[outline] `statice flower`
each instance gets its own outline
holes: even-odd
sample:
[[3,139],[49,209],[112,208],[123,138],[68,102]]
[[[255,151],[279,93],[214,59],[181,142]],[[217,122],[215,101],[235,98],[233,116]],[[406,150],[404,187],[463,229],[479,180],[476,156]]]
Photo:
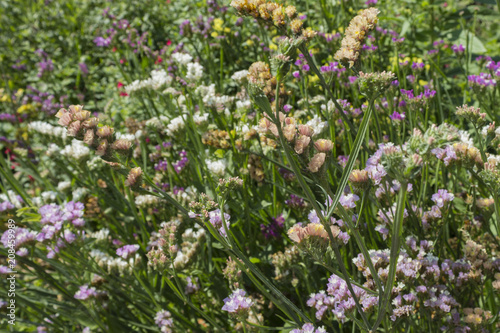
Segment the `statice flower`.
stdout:
[[13,209],[16,207],[9,201],[5,201],[1,203],[0,204],[0,212],[1,212],[8,210]]
[[189,163],[189,159],[187,157],[187,152],[183,150],[183,151],[180,152],[179,155],[181,158],[176,162],[172,163],[172,167],[173,166],[175,171],[179,174],[188,164]]
[[247,314],[250,308],[254,303],[249,297],[246,297],[246,292],[241,289],[237,289],[227,298],[224,299],[224,305],[221,310],[238,315],[242,315]]
[[325,333],[327,332],[325,328],[324,327],[320,327],[316,329],[315,329],[314,325],[310,323],[306,323],[299,329],[294,329],[289,332],[292,333]]
[[221,177],[225,174],[226,165],[226,161],[222,159],[213,161],[211,161],[207,159],[206,161],[207,167],[210,172],[216,176]]
[[448,193],[448,191],[444,189],[439,189],[437,193],[432,195],[432,201],[434,201],[439,208],[443,208],[446,203],[453,201],[454,197],[454,195],[450,193]]
[[481,73],[478,75],[469,75],[468,77],[468,81],[469,85],[474,91],[478,93],[483,92],[488,88],[492,88],[496,87],[497,83],[497,81],[493,78],[491,74],[485,73]]
[[136,244],[134,245],[126,245],[117,249],[116,252],[116,254],[124,259],[127,259],[136,252],[140,247],[140,246]]
[[356,206],[355,202],[359,200],[361,198],[355,194],[349,193],[351,194],[343,194],[341,195],[339,203],[345,208],[348,209],[352,209],[356,207]]
[[186,277],[187,284],[185,290],[186,294],[192,294],[198,291],[200,287],[198,283],[198,279],[196,276],[195,278],[191,277]]
[[[33,231],[26,228],[16,227],[15,230],[15,249],[17,249],[21,248],[24,244],[28,244],[34,242],[37,234]],[[5,248],[8,248],[10,238],[9,237],[10,232],[4,231],[6,232],[3,232],[0,240]]]
[[161,332],[164,333],[170,333],[174,331],[172,331],[173,321],[171,317],[171,313],[165,310],[161,310],[156,313],[155,318],[155,324],[159,327]]
[[373,29],[378,21],[378,16],[379,10],[372,7],[361,11],[359,15],[352,19],[349,26],[346,30],[344,39],[342,40],[340,50],[338,50],[334,56],[335,60],[347,62],[351,68],[358,59],[361,49],[363,43],[367,32]]
[[81,286],[79,290],[75,293],[74,298],[80,300],[87,300],[91,298],[96,298],[105,294],[105,292],[101,292],[97,291],[95,287],[91,287],[89,288],[88,284],[84,284],[86,285]]
[[456,54],[463,54],[465,51],[465,47],[461,44],[457,45],[452,45],[451,47],[452,51]]
[[[346,321],[348,315],[352,313],[355,309],[355,303],[345,281],[336,275],[331,275],[328,281],[326,294],[324,290],[311,295],[309,300],[307,301],[307,305],[316,309],[316,318],[320,321],[327,312],[333,314],[339,321],[344,322]],[[370,295],[363,289],[353,285],[353,290],[361,304],[364,312],[370,311],[378,304],[378,297]]]
[[271,218],[271,222],[268,224],[260,224],[261,230],[266,239],[274,238],[278,238],[281,236],[281,232],[284,227],[284,224],[285,220],[282,214],[275,218]]
[[225,212],[223,218],[221,213],[220,209],[216,209],[216,210],[209,212],[209,220],[210,222],[214,227],[215,228],[219,230],[220,234],[227,237],[227,234],[222,220],[224,217],[224,221],[225,223],[227,228],[229,229],[229,225],[230,225],[229,221],[231,217],[231,216]]
[[101,47],[108,47],[111,43],[111,37],[105,38],[101,36],[97,36],[93,41],[94,42],[96,46]]

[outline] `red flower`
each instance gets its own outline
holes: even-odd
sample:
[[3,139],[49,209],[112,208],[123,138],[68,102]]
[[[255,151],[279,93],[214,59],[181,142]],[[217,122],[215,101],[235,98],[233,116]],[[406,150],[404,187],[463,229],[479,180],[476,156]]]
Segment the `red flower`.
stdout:
[[168,46],[170,46],[172,43],[171,39],[170,41],[169,39],[166,44]]
[[119,81],[117,85],[117,88],[120,89],[125,85]]
[[162,63],[163,60],[162,59],[160,56],[158,56],[156,62],[155,60],[155,64],[159,64]]
[[120,92],[120,96],[125,97],[129,95],[125,92]]

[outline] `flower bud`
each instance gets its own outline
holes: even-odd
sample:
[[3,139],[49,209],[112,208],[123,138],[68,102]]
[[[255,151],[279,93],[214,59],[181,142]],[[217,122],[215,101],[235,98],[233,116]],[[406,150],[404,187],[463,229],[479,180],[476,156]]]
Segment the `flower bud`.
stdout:
[[125,186],[132,187],[138,187],[141,185],[142,181],[142,170],[139,166],[135,168],[131,169],[129,173],[125,182]]
[[302,154],[309,145],[311,141],[310,137],[304,135],[300,135],[297,140],[296,140],[294,149],[297,154]]
[[309,170],[314,173],[318,172],[323,165],[326,159],[326,154],[321,152],[314,155],[309,164],[308,167]]
[[314,130],[311,126],[307,125],[298,125],[298,130],[300,134],[308,137],[312,137],[313,133],[314,135]]
[[106,125],[99,128],[96,133],[98,137],[105,138],[110,136],[114,133],[114,129],[110,127],[107,125]]
[[317,151],[325,153],[331,152],[333,149],[333,144],[331,140],[322,139],[318,139],[314,144]]

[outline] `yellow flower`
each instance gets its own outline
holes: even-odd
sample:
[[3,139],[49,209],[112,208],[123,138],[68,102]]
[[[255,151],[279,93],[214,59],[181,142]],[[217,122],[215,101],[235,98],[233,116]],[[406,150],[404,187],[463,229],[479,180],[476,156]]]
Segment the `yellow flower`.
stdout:
[[26,105],[22,105],[17,109],[17,113],[26,113],[33,109],[33,105],[31,104],[24,104]]
[[227,27],[225,29],[224,27],[224,32],[228,33],[231,32],[231,29]]
[[276,51],[278,48],[276,44],[272,43],[270,43],[269,48],[272,50]]
[[428,81],[420,80],[419,81],[419,85],[423,86],[428,85]]
[[214,31],[214,32],[211,33],[211,35],[214,39],[215,38],[218,36],[218,33]]
[[253,41],[249,39],[249,40],[246,41],[246,42],[248,46],[251,46],[255,43]]
[[213,20],[213,29],[217,31],[222,31],[223,29],[222,24],[223,26],[224,21],[222,19],[218,18],[217,18]]
[[319,77],[316,75],[309,75],[309,81],[310,83],[314,83],[319,81]]

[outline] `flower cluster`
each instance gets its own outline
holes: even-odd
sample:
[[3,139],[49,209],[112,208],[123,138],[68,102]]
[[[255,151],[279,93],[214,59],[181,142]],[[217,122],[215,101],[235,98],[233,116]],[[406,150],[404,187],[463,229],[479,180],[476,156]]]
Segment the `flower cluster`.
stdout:
[[379,10],[373,7],[362,10],[359,15],[353,18],[346,30],[344,38],[342,40],[340,49],[335,53],[334,58],[339,61],[348,63],[351,68],[358,59],[361,51],[362,45],[368,32],[374,28],[378,21]]

